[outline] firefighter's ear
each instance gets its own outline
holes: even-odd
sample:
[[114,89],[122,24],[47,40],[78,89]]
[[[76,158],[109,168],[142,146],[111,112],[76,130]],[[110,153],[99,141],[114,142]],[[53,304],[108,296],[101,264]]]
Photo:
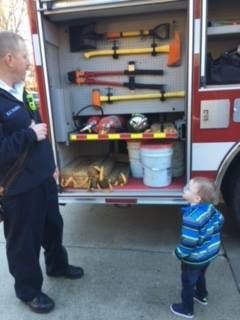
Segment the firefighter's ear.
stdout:
[[12,67],[13,66],[13,62],[14,58],[12,54],[11,53],[7,53],[4,57],[4,61],[5,63],[8,67]]

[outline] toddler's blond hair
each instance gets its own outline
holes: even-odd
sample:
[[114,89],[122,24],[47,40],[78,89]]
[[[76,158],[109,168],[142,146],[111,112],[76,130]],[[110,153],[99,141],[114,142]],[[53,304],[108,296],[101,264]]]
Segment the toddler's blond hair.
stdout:
[[207,178],[203,177],[195,177],[190,180],[195,184],[197,184],[197,189],[198,189],[197,193],[201,198],[201,202],[211,202],[215,204],[218,203],[218,197],[217,195],[215,183]]

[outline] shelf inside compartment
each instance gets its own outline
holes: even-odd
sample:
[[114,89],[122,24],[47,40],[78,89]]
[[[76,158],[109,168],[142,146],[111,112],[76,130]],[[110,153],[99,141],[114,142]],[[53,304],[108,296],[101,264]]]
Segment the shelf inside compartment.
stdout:
[[221,35],[227,36],[225,35],[232,36],[239,36],[240,34],[240,24],[231,24],[233,25],[228,25],[216,26],[208,27],[208,36],[223,36]]
[[[141,178],[139,179],[130,177],[127,184],[125,186],[121,187],[120,186],[114,187],[112,193],[117,192],[130,192],[128,193],[135,192],[148,192],[152,193],[165,192],[181,192],[185,182],[184,177],[174,178],[173,179],[171,184],[167,186],[163,187],[149,187],[143,184],[143,180]],[[70,193],[77,192],[87,192],[87,190],[85,189],[78,189],[66,188],[61,191],[68,192],[72,192]],[[104,190],[97,192],[101,195]],[[91,191],[88,192],[91,194]]]
[[134,140],[139,139],[143,140],[154,139],[177,139],[178,137],[176,133],[168,133],[160,132],[158,133],[118,133],[98,134],[87,134],[71,133],[69,136],[69,140],[73,142],[76,141],[86,141],[105,140]]

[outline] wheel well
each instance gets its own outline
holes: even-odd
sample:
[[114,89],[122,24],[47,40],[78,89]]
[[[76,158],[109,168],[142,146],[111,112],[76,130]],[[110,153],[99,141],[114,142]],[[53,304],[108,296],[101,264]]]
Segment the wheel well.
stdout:
[[238,153],[232,161],[225,173],[221,184],[221,189],[223,196],[224,200],[225,200],[227,205],[230,205],[231,198],[232,194],[232,190],[236,181],[236,179],[234,179],[238,176],[237,172],[238,173],[240,169],[240,153]]

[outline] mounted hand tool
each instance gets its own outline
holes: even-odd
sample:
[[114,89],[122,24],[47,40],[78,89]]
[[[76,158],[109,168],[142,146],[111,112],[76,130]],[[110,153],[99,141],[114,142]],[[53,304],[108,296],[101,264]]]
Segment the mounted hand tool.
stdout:
[[70,44],[71,52],[75,52],[83,50],[92,49],[96,49],[97,45],[96,46],[97,41],[102,40],[114,40],[122,38],[143,37],[141,38],[148,37],[152,37],[161,40],[165,40],[169,39],[170,29],[170,23],[163,23],[158,25],[152,29],[148,30],[131,31],[121,32],[117,32],[95,33],[95,23],[90,23],[92,24],[88,24],[77,26],[69,26]]
[[154,56],[159,53],[163,54],[166,53],[168,54],[168,66],[176,66],[180,64],[181,58],[181,48],[180,37],[178,32],[175,32],[175,36],[174,39],[170,44],[166,45],[158,46],[154,45],[150,48],[139,48],[119,49],[113,46],[113,49],[104,50],[100,50],[85,52],[84,55],[85,58],[88,59],[96,57],[111,56],[115,57],[119,55],[127,55],[146,54],[150,53]]
[[130,95],[112,96],[114,95],[101,96],[101,94],[99,90],[93,90],[92,93],[92,105],[100,107],[105,103],[111,103],[119,101],[126,101],[143,100],[154,99],[158,99],[161,101],[165,101],[166,99],[173,98],[184,98],[185,96],[185,92],[183,91],[169,92],[165,92],[163,91],[158,93],[154,93],[137,95]]
[[[163,70],[147,70],[149,69],[143,70],[135,70],[131,71],[127,70],[121,71],[96,71],[92,72],[82,71],[78,69],[77,70],[68,72],[68,77],[69,81],[75,84],[80,85],[99,85],[125,87],[130,90],[139,89],[151,89],[162,90],[165,84],[159,84],[137,83],[135,81],[135,75],[163,75]],[[130,76],[128,82],[117,82],[111,81],[94,79],[97,77],[108,76],[123,76],[127,75]]]

